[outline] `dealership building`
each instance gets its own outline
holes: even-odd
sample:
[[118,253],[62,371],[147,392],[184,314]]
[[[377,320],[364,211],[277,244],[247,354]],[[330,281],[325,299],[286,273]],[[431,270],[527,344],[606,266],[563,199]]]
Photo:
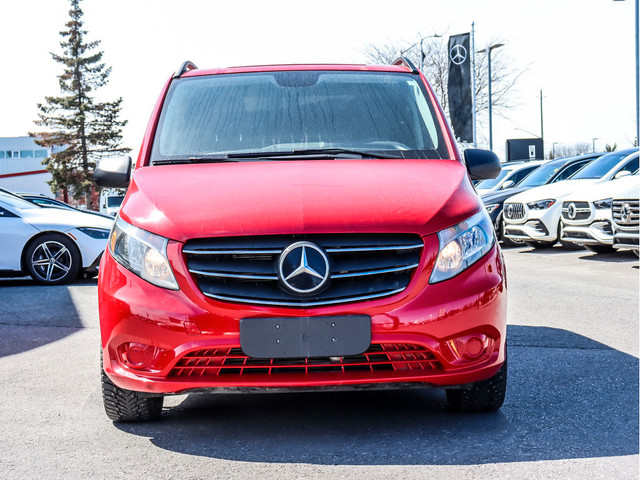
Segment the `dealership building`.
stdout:
[[32,137],[25,136],[21,137],[0,137],[0,187],[17,192],[26,192],[41,193],[52,197],[50,186],[46,183],[51,179],[51,175],[46,169],[42,162],[53,153],[58,152],[57,148],[53,149],[37,145]]

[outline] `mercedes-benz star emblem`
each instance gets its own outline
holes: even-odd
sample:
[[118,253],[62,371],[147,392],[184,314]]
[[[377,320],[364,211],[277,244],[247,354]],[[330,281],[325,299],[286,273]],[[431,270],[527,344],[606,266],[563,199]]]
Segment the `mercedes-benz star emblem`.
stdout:
[[631,208],[630,204],[626,203],[622,206],[621,211],[621,223],[623,224],[627,224],[631,222],[632,214]]
[[459,65],[465,62],[467,58],[467,49],[462,45],[454,45],[450,51],[450,56],[451,60],[454,64]]
[[319,290],[327,281],[330,275],[329,262],[327,257],[320,247],[310,242],[301,241],[293,244],[286,248],[280,255],[278,267],[278,275],[285,287],[293,292],[300,294],[310,294]]
[[513,205],[509,204],[506,209],[506,217],[510,219],[511,218],[512,218],[514,208]]
[[576,206],[574,203],[570,203],[568,206],[568,208],[567,212],[568,218],[572,220],[576,218],[577,213]]

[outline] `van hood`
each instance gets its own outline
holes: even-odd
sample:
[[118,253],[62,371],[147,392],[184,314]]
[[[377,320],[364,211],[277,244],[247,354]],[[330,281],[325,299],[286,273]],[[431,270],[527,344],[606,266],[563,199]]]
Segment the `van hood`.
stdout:
[[365,233],[404,232],[424,235],[433,233],[453,225],[482,209],[482,203],[474,191],[464,166],[455,160],[306,160],[302,161],[271,161],[204,164],[188,164],[142,167],[135,171],[120,215],[124,220],[148,231],[182,242],[189,239],[206,237],[311,233]]

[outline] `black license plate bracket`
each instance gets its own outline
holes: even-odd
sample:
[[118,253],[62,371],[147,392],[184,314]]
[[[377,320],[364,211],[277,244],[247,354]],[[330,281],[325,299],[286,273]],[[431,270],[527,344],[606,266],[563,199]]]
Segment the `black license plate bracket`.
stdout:
[[337,357],[361,354],[369,348],[371,341],[371,317],[367,315],[346,315],[344,316],[254,318],[245,318],[240,320],[240,341],[243,352],[250,357],[259,358],[292,358]]

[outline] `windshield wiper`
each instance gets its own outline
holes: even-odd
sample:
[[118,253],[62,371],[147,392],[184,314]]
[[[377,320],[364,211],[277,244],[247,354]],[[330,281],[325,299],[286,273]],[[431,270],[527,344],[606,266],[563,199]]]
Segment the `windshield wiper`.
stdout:
[[239,161],[228,157],[225,155],[204,155],[202,156],[195,156],[187,158],[154,160],[151,164],[156,165],[183,164],[204,163],[212,163],[235,162]]
[[230,159],[239,158],[264,158],[275,159],[316,158],[333,158],[337,155],[356,155],[362,158],[391,159],[400,159],[404,157],[385,154],[381,154],[364,151],[338,148],[321,148],[317,149],[303,149],[287,151],[261,152],[230,153],[226,157]]

